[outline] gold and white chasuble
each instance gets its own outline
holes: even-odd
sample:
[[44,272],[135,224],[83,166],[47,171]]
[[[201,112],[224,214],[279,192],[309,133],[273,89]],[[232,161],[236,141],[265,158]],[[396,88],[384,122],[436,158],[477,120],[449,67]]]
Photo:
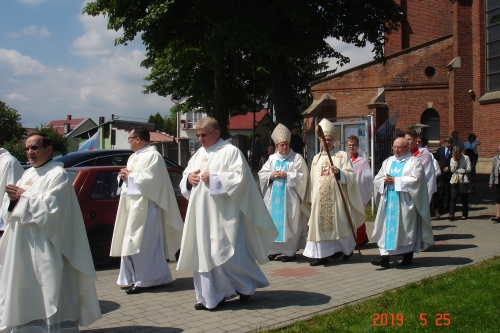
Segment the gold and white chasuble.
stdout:
[[6,225],[5,233],[0,240],[0,325],[12,327],[21,326],[15,332],[31,331],[50,327],[54,330],[64,328],[66,332],[78,332],[78,324],[86,327],[102,317],[95,287],[96,276],[83,219],[75,192],[62,163],[51,161],[40,167],[27,169],[16,185],[26,190],[12,212],[8,212],[9,198],[5,196],[2,208],[2,212]]
[[268,250],[278,234],[277,230],[269,214],[246,160],[240,150],[227,141],[221,141],[206,149],[202,147],[192,156],[183,174],[181,184],[186,184],[188,175],[192,172],[200,170],[199,176],[206,171],[216,174],[222,188],[221,195],[216,194],[217,189],[212,189],[202,181],[196,186],[192,187],[190,191],[183,191],[183,195],[189,200],[185,221],[180,258],[176,270],[192,270],[196,272],[209,272],[213,269],[223,264],[233,256],[237,237],[238,225],[243,225],[247,251],[251,257],[260,264],[268,263]]
[[[308,241],[317,242],[335,240],[347,237],[352,237],[347,214],[351,214],[354,223],[360,225],[365,222],[366,218],[365,211],[356,181],[356,174],[352,166],[351,160],[346,152],[341,151],[335,154],[332,149],[331,154],[334,165],[341,170],[342,176],[345,183],[341,184],[345,196],[347,201],[347,207],[351,210],[346,212],[343,205],[338,183],[335,179],[333,174],[330,170],[330,163],[326,152],[322,152],[314,157],[310,173],[310,187],[307,192],[306,201],[311,204],[311,213],[308,224],[309,228]],[[356,231],[356,225],[354,227]]]
[[123,181],[113,236],[110,255],[120,257],[133,255],[140,252],[148,210],[148,202],[152,201],[161,209],[163,238],[165,257],[170,260],[175,260],[175,254],[180,247],[183,224],[167,168],[163,159],[153,145],[131,155],[127,163],[127,169],[132,171],[129,175],[140,193],[128,196],[129,187],[128,180]]

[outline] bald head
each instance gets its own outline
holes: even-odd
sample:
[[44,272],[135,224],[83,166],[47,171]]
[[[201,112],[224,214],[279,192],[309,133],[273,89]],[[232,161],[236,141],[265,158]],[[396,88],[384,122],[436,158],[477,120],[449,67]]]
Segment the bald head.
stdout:
[[407,140],[404,138],[400,138],[402,137],[395,139],[394,143],[393,144],[393,148],[394,156],[399,157],[404,155],[407,153],[409,144]]

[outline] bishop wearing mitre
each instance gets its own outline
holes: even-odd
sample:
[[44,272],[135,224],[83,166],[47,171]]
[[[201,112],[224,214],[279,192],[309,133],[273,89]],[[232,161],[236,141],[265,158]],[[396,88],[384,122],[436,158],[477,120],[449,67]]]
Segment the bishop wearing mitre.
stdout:
[[270,157],[259,172],[260,185],[264,200],[279,233],[269,251],[269,260],[275,260],[279,254],[283,255],[282,261],[287,262],[295,260],[297,250],[304,247],[307,234],[307,223],[308,217],[301,208],[306,192],[308,180],[308,169],[305,161],[301,155],[293,151],[290,146],[291,134],[290,129],[279,123],[271,135],[278,151]]

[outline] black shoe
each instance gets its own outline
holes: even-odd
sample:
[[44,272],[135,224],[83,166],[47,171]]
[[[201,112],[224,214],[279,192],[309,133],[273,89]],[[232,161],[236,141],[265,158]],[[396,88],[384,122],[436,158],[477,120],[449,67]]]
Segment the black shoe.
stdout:
[[372,261],[371,259],[371,264],[375,266],[379,266],[383,268],[389,268],[389,260],[390,256],[382,256],[377,260],[373,259]]
[[247,301],[248,301],[248,299],[252,296],[250,295],[246,295],[239,293],[238,293],[240,297],[239,298],[241,303],[243,303]]
[[225,298],[223,298],[217,305],[215,308],[209,309],[207,310],[211,311],[221,307],[225,306]]
[[346,261],[350,259],[353,254],[353,250],[349,255],[345,255],[344,253],[343,257],[343,261]]
[[279,254],[271,254],[273,255],[268,255],[268,259],[271,261],[275,260],[278,255]]
[[200,303],[196,303],[194,307],[196,311],[197,310],[207,310],[207,309],[204,305]]
[[500,217],[495,217],[490,219],[492,220],[490,221],[499,222],[500,221]]
[[310,263],[310,266],[316,266],[323,265],[327,264],[327,258],[320,258],[322,259],[317,259]]
[[284,256],[282,260],[282,262],[290,262],[296,260],[296,255],[292,255],[294,256]]
[[452,215],[450,214],[448,218],[450,221],[454,221],[455,220],[454,215]]
[[397,265],[402,266],[408,266],[412,264],[413,254],[413,252],[408,252],[403,255],[403,260]]
[[341,258],[343,256],[343,252],[337,252],[332,255],[328,257],[330,258],[335,259]]
[[133,285],[125,291],[127,292],[125,293],[130,294],[138,294],[143,292],[144,290],[145,289],[135,285]]

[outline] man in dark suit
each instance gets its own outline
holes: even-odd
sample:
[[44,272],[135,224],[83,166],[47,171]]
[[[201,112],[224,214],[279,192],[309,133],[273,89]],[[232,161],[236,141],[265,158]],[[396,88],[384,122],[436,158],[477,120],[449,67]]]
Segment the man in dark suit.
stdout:
[[450,201],[450,180],[452,174],[450,168],[450,161],[452,157],[452,147],[453,139],[450,137],[444,137],[444,146],[437,149],[435,157],[439,164],[441,171],[441,175],[437,177],[438,187],[438,192],[439,194],[433,208],[435,209],[436,218],[439,219],[441,214],[445,214],[449,211]]

